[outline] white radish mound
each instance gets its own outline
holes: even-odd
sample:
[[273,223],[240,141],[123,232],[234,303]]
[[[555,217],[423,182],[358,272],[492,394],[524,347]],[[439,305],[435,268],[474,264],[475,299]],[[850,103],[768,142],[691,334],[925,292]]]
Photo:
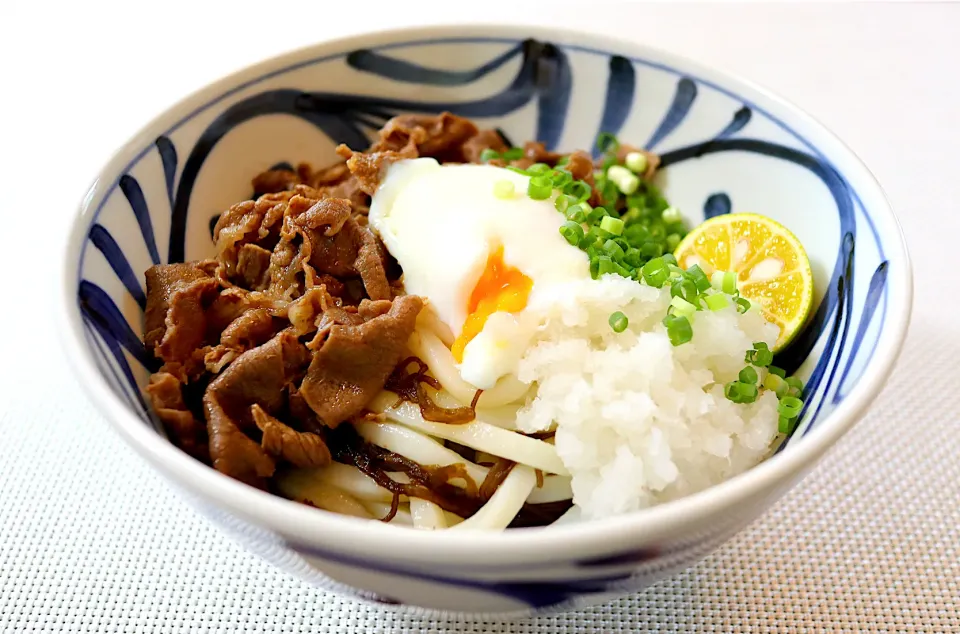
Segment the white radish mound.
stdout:
[[[772,346],[779,330],[753,309],[742,315],[732,306],[716,312],[700,311],[692,318],[693,341],[673,347],[661,323],[670,301],[669,289],[656,289],[611,275],[566,287],[564,297],[553,298],[550,317],[519,364],[518,377],[522,382],[536,382],[537,391],[518,412],[517,428],[529,433],[556,428],[555,444],[558,455],[572,477],[573,500],[585,519],[607,517],[633,511],[694,493],[751,468],[766,456],[778,432],[777,396],[766,391],[751,405],[734,404],[724,397],[723,384],[736,379],[744,364],[744,353],[760,340]],[[630,320],[626,332],[614,333],[607,320],[614,311],[622,311]]]

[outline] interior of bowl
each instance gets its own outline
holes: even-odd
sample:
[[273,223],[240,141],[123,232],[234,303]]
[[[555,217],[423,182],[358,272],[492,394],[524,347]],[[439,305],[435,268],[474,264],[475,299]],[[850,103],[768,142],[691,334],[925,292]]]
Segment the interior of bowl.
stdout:
[[553,150],[592,149],[598,132],[608,132],[661,155],[660,185],[691,224],[725,213],[748,211],[770,216],[790,228],[806,246],[817,279],[814,309],[806,330],[775,362],[806,381],[805,407],[800,424],[780,450],[798,442],[840,405],[860,379],[879,345],[888,308],[891,240],[899,240],[886,218],[875,219],[843,167],[803,126],[791,125],[752,90],[654,51],[637,54],[576,44],[566,34],[553,40],[542,38],[455,36],[409,39],[401,33],[369,39],[374,45],[330,52],[329,46],[298,52],[243,73],[191,99],[149,129],[138,147],[130,147],[121,170],[105,175],[105,183],[86,204],[84,238],[76,263],[76,295],[89,351],[112,389],[143,422],[160,430],[149,414],[141,390],[157,364],[140,342],[145,301],[143,273],[150,265],[213,256],[212,228],[221,210],[252,196],[251,177],[272,166],[306,161],[318,167],[332,161],[337,144],[365,148],[385,121],[396,114],[452,112],[498,130],[514,144],[537,139]]

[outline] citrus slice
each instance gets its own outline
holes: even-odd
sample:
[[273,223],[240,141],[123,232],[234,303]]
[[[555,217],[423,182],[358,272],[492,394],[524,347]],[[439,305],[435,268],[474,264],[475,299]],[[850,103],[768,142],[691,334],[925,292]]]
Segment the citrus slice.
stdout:
[[812,306],[814,285],[810,264],[803,246],[793,233],[772,219],[752,213],[718,215],[694,228],[677,247],[675,254],[678,264],[685,269],[697,263],[709,277],[716,271],[731,271],[736,273],[740,295],[750,301],[752,307],[759,309],[765,318],[781,328],[774,350],[782,349],[795,337],[805,323]]

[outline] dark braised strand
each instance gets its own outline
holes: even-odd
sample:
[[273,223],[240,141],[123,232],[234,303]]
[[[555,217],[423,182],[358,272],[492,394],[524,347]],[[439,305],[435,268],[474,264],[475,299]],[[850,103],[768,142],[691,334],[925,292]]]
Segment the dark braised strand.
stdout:
[[514,461],[508,460],[504,458],[499,458],[493,467],[492,466],[480,487],[479,494],[480,498],[485,502],[489,500],[516,465]]
[[536,478],[536,488],[543,488],[544,484],[544,474],[542,470],[536,468],[535,472]]
[[[397,393],[399,400],[396,406],[405,401],[415,403],[419,406],[423,418],[428,421],[449,424],[466,424],[476,419],[475,407],[483,390],[477,390],[469,407],[445,408],[436,404],[425,390],[425,384],[436,390],[442,389],[440,383],[433,377],[427,375],[428,365],[415,355],[402,360],[387,380],[384,389]],[[413,372],[407,372],[412,363],[417,366]]]
[[385,516],[379,520],[385,523],[388,523],[394,519],[399,509],[400,499],[400,493],[395,491],[393,494],[391,502],[391,506],[386,516]]

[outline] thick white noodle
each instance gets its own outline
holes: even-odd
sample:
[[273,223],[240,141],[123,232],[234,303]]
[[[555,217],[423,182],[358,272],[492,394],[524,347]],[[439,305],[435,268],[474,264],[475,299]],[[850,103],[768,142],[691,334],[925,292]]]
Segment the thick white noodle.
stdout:
[[451,348],[455,340],[454,332],[441,320],[432,306],[428,303],[419,314],[417,320],[417,330],[428,330],[434,333],[444,344],[447,348]]
[[464,521],[464,519],[458,515],[448,511],[444,511],[444,516],[448,527],[452,527]]
[[[432,374],[446,390],[458,400],[467,404],[472,401],[476,388],[462,379],[456,367],[456,362],[449,348],[430,330],[416,330],[411,337],[408,344],[412,352],[427,364]],[[478,407],[489,408],[502,406],[521,400],[530,389],[530,385],[521,382],[512,374],[501,379],[492,389],[484,391],[478,402]]]
[[435,503],[418,498],[410,498],[410,513],[412,517],[414,527],[418,529],[428,530],[447,529],[447,521],[443,509]]
[[[476,407],[476,418],[488,423],[508,430],[517,431],[516,421],[517,413],[523,404],[515,403],[496,407]],[[434,402],[441,407],[454,408],[469,405],[470,401],[462,402],[445,390],[441,390],[432,395]]]
[[[391,508],[391,504],[387,503],[371,501],[364,501],[363,504],[375,519],[379,520],[387,516]],[[413,526],[414,522],[409,508],[405,505],[401,505],[396,514],[388,523],[409,526]]]
[[434,437],[452,441],[479,451],[484,451],[545,472],[560,475],[570,475],[558,455],[555,447],[542,441],[500,428],[477,420],[461,425],[437,423],[426,421],[422,418],[418,405],[404,402],[395,407],[398,398],[392,393],[384,391],[375,398],[368,407],[373,411],[382,413],[390,419]]
[[536,484],[536,476],[534,470],[527,466],[517,465],[507,476],[487,503],[473,515],[459,524],[451,528],[451,530],[476,530],[481,529],[494,530],[501,530],[507,527],[521,509],[525,501]]
[[376,519],[360,501],[341,489],[314,481],[310,482],[293,479],[282,479],[277,482],[280,491],[287,497],[298,500],[306,500],[316,507],[331,512],[367,519]]
[[538,488],[534,488],[527,499],[528,503],[534,504],[547,503],[568,500],[572,498],[571,478],[564,476],[545,476],[543,486]]
[[[290,482],[292,486],[304,486],[300,483],[319,484],[336,487],[348,493],[359,500],[366,500],[384,502],[390,502],[393,496],[391,492],[377,484],[375,480],[360,471],[357,467],[336,462],[332,463],[324,467],[309,469],[295,469],[281,476],[281,480]],[[405,501],[405,496],[401,496],[401,501]]]
[[[487,474],[488,468],[482,467],[471,462],[427,436],[405,426],[391,423],[363,422],[355,424],[356,430],[366,441],[409,459],[422,465],[432,465],[445,466],[455,464],[463,464],[476,485],[480,486]],[[467,485],[460,477],[450,480],[450,483],[463,488]]]

